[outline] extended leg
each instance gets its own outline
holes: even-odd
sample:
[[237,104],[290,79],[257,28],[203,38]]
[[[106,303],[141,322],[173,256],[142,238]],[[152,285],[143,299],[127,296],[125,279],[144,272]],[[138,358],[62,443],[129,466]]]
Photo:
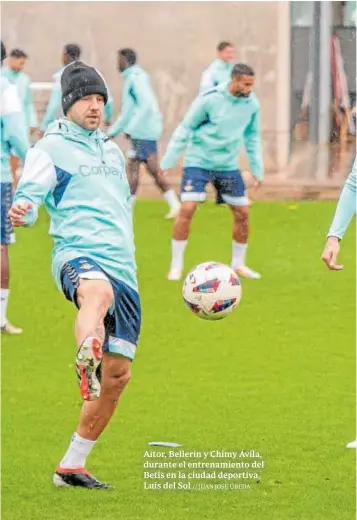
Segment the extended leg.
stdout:
[[77,430],[73,435],[70,445],[65,455],[59,465],[54,476],[54,483],[58,486],[62,486],[66,485],[96,488],[110,487],[98,481],[84,469],[87,458],[94,446],[96,441],[103,432],[114,413],[118,404],[119,399],[130,379],[130,360],[120,356],[105,354],[102,363],[102,383],[100,397],[95,401],[84,403],[81,411],[79,423]]
[[[76,360],[77,367],[80,377],[81,393],[86,401],[83,405],[77,430],[73,435],[68,450],[60,463],[53,478],[55,486],[77,486],[91,488],[99,488],[108,487],[97,480],[84,469],[87,457],[115,411],[119,397],[130,377],[130,367],[129,362],[126,358],[106,356],[102,359],[102,345],[105,337],[104,320],[114,296],[112,287],[106,280],[82,280],[76,292],[77,302],[80,308],[75,325],[75,334],[77,343],[79,347]],[[102,365],[101,388],[96,375],[100,362]]]

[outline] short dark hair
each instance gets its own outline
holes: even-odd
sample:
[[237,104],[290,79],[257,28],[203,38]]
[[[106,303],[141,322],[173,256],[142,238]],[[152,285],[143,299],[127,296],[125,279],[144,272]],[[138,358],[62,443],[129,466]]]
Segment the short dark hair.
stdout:
[[231,42],[225,41],[221,41],[217,46],[217,51],[222,51],[228,47],[233,47],[233,44]]
[[241,63],[238,63],[234,65],[232,72],[232,77],[235,76],[244,76],[242,75],[251,76],[255,76],[255,73],[253,69],[249,66],[245,64]]
[[135,51],[133,49],[129,48],[123,48],[118,51],[118,54],[123,56],[125,57],[127,61],[129,66],[133,65],[136,63],[137,59],[137,55]]
[[11,51],[9,57],[19,58],[23,58],[27,59],[28,57],[28,56],[22,49],[16,48],[12,50]]
[[64,53],[71,57],[73,60],[77,60],[80,58],[81,52],[81,48],[76,44],[66,44],[64,48]]

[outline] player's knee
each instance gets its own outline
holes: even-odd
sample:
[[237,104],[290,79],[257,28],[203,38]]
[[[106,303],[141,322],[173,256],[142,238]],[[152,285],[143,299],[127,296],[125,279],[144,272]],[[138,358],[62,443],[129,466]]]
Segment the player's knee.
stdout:
[[244,221],[248,220],[249,212],[249,207],[247,206],[235,206],[233,209],[234,218],[240,221]]
[[110,306],[112,302],[113,298],[113,294],[112,290],[110,286],[107,287],[109,288],[102,287],[97,290],[93,296],[93,300],[96,304],[99,307],[108,309]]
[[89,304],[105,311],[110,308],[113,298],[113,291],[111,286],[109,283],[102,281],[83,281],[88,283],[81,283],[80,290],[79,294],[84,304]]
[[122,393],[129,382],[131,378],[131,374],[130,367],[126,367],[121,369],[113,370],[111,374],[107,378],[105,382],[103,380],[103,385],[105,389],[106,394],[109,399],[116,401]]
[[192,219],[195,212],[196,207],[196,203],[184,204],[186,203],[182,204],[180,209],[179,218],[183,220],[189,221]]

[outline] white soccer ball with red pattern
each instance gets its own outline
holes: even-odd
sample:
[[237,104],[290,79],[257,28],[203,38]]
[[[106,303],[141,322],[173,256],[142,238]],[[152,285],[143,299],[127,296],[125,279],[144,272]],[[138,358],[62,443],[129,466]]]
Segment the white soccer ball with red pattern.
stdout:
[[224,318],[234,310],[240,302],[242,291],[240,281],[236,273],[229,266],[215,262],[206,262],[197,266],[188,273],[183,285],[183,298],[187,306],[194,314],[203,319],[210,320],[218,320]]

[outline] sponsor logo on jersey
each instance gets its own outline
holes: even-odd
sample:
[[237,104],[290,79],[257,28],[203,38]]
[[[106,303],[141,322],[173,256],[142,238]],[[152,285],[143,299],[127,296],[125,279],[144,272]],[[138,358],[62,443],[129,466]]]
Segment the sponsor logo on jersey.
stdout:
[[92,175],[99,176],[103,176],[107,177],[112,175],[117,176],[121,179],[125,178],[125,174],[124,171],[117,169],[119,168],[105,165],[99,166],[79,165],[79,172],[82,176],[87,177]]

